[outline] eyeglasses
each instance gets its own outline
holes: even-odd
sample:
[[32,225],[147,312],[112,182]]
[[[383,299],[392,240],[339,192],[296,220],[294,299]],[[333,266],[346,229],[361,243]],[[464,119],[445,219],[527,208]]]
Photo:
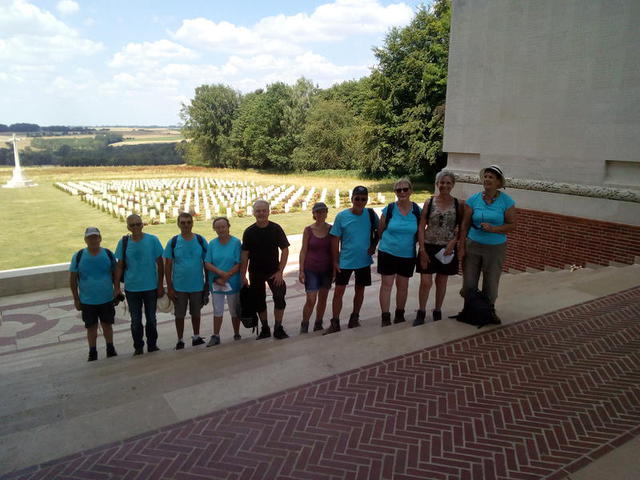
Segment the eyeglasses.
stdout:
[[364,202],[368,201],[368,197],[364,196],[365,197],[356,196],[352,198],[354,199],[352,200],[356,201],[360,202],[360,201]]
[[128,226],[133,228],[134,227],[141,227],[143,224],[141,222],[137,222],[137,223],[128,224]]
[[400,188],[396,188],[395,191],[397,193],[405,193],[410,191],[410,188],[408,187],[404,187]]

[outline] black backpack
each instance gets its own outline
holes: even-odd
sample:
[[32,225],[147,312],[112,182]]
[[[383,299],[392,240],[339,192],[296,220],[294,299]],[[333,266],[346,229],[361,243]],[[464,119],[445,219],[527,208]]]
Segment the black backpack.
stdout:
[[485,294],[477,289],[469,289],[465,297],[463,310],[456,315],[448,317],[457,320],[461,322],[476,326],[479,328],[489,324],[499,324],[500,320],[495,315],[494,308],[489,299]]
[[[204,284],[202,292],[202,306],[208,305],[209,301],[209,295],[208,274],[203,261],[204,275]],[[171,248],[172,259],[176,257],[174,253],[178,238],[179,234],[171,238],[170,244]],[[206,252],[207,248],[205,238],[198,234],[194,234],[204,252]]]
[[[103,248],[105,251],[111,263],[112,271],[115,269],[116,263],[117,263],[114,255],[109,249],[105,248]],[[75,269],[77,272],[78,270],[80,262],[81,259],[84,251],[84,248],[79,250],[76,254],[75,259]],[[79,272],[78,273],[78,282],[80,281],[80,277]]]
[[239,293],[239,308],[240,310],[239,315],[242,323],[245,328],[251,329],[257,333],[258,329],[258,316],[256,311],[253,291],[247,285],[243,285]]
[[376,220],[378,220],[377,215],[372,208],[365,208],[368,212],[370,223],[370,245],[376,246],[379,240],[378,225]]

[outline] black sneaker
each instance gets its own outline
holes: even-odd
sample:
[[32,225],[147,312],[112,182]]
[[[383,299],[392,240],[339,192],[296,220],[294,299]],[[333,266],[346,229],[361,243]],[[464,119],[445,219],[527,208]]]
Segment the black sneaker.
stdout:
[[382,312],[381,317],[381,327],[391,326],[391,316],[390,312]]
[[258,336],[257,337],[258,341],[259,339],[263,339],[271,337],[271,332],[269,327],[267,326],[268,327],[263,326]]
[[148,346],[147,350],[149,354],[150,353],[155,352],[161,350],[155,345],[153,346]]
[[99,358],[98,357],[97,351],[89,351],[88,358],[87,362],[95,361]]
[[[300,328],[300,332],[301,334],[305,334],[308,333],[309,329],[309,323],[307,322],[302,322]],[[274,334],[275,336],[275,331]]]
[[354,328],[359,327],[361,326],[359,320],[359,314],[357,313],[352,313],[349,320],[348,324],[348,328]]
[[192,339],[192,346],[196,346],[200,345],[205,344],[205,340],[201,337],[199,335],[196,339]]
[[233,339],[235,340],[233,341],[238,341],[242,338],[240,334],[234,334]]
[[181,340],[180,340],[176,343],[175,350],[179,350],[184,349],[185,345],[183,341]]
[[282,325],[276,325],[274,328],[274,335],[273,333],[274,338],[279,339],[284,339],[289,338],[289,336],[285,331]]
[[442,316],[441,310],[433,310],[432,315],[434,323],[436,321],[437,321],[441,320]]
[[133,355],[135,356],[142,355],[144,352],[143,347],[139,347],[141,348],[136,348]]
[[114,346],[112,345],[107,345],[106,350],[106,357],[108,358],[112,357],[117,356],[117,353]]
[[314,324],[313,330],[314,332],[318,331],[323,330],[323,325],[322,321],[318,322],[316,321]]
[[405,310],[402,310],[396,309],[395,312],[393,323],[396,324],[400,323],[405,322],[404,311]]
[[339,319],[333,317],[330,321],[330,325],[323,333],[323,335],[331,334],[333,333],[340,332],[341,329]]
[[207,347],[210,347],[215,346],[220,344],[220,337],[217,335],[212,335],[208,343],[207,342]]
[[425,324],[426,312],[427,311],[422,310],[418,310],[417,313],[415,320],[413,322],[413,326],[417,326]]

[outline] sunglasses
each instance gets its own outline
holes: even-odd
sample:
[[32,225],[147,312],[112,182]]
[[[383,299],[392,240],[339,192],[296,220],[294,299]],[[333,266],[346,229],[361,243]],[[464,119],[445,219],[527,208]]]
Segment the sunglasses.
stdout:
[[410,188],[408,187],[402,187],[400,188],[396,188],[395,191],[397,193],[406,193],[410,191]]
[[368,201],[368,197],[364,196],[365,197],[356,196],[352,198],[354,199],[352,200],[357,201],[361,201],[365,202]]
[[140,222],[136,222],[138,223],[134,223],[128,224],[128,226],[133,228],[134,227],[141,227],[143,224]]

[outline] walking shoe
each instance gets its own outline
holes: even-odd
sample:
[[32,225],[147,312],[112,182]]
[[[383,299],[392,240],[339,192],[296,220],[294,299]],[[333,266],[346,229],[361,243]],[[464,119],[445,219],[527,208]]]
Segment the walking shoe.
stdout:
[[502,323],[500,318],[496,313],[494,309],[492,309],[491,315],[492,317],[490,322],[488,323],[492,324],[499,325]]
[[92,352],[90,349],[88,356],[88,362],[95,361],[99,358],[98,357],[97,351],[93,350]]
[[434,323],[436,321],[437,321],[441,320],[442,316],[441,310],[433,310],[432,315]]
[[117,353],[113,344],[107,344],[106,349],[106,357],[108,358],[112,357],[117,356]]
[[279,325],[275,325],[274,330],[274,335],[273,333],[274,338],[279,339],[284,339],[289,338],[288,334],[285,331],[282,325],[280,323]]
[[390,312],[382,312],[381,317],[381,327],[391,326],[391,316]]
[[176,343],[175,350],[179,350],[184,349],[185,345],[183,341],[181,340],[180,340]]
[[219,344],[220,344],[220,337],[217,335],[212,335],[208,343],[207,342],[207,347],[215,346]]
[[330,321],[330,326],[323,332],[323,336],[324,335],[335,333],[340,331],[341,330],[340,323],[338,318],[332,318]]
[[316,321],[314,324],[313,330],[314,332],[317,331],[323,330],[323,325],[322,321]]
[[349,320],[348,324],[348,328],[354,328],[359,327],[361,326],[359,320],[359,314],[357,313],[352,313]]
[[151,346],[147,346],[149,347],[147,349],[148,353],[152,353],[161,350],[155,345]]
[[201,337],[199,336],[196,338],[192,338],[192,346],[196,346],[200,345],[205,344],[205,340]]
[[269,327],[267,326],[263,326],[258,336],[257,337],[258,341],[259,339],[263,339],[271,337],[271,332]]
[[405,322],[404,311],[405,310],[396,309],[395,312],[393,323],[396,324],[400,323]]
[[238,341],[242,338],[240,334],[234,334],[233,339],[235,340],[233,341]]
[[427,311],[422,310],[418,310],[417,313],[416,317],[412,324],[413,326],[417,326],[425,324],[426,312]]
[[302,322],[300,328],[300,332],[301,334],[305,334],[308,333],[309,329],[309,323],[307,322]]
[[134,349],[133,357],[134,356],[142,355],[144,352],[143,347],[142,347]]

